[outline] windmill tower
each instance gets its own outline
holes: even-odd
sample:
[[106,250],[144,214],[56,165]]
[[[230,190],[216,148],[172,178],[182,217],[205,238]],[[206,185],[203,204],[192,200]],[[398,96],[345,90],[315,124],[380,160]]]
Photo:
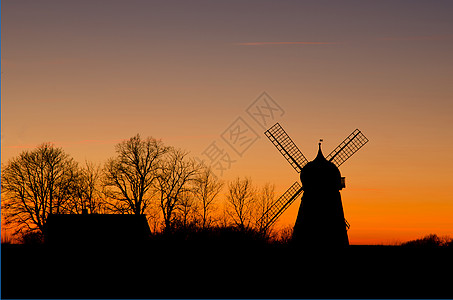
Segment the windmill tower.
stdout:
[[293,239],[294,244],[321,246],[340,247],[349,244],[347,232],[350,224],[345,220],[341,199],[340,190],[345,187],[345,179],[337,168],[369,141],[357,128],[325,158],[322,152],[320,142],[317,156],[313,161],[309,162],[278,122],[269,129],[264,133],[300,176],[302,185],[296,181],[261,217],[261,221],[265,224],[262,230],[267,230],[294,201],[303,192],[302,200],[294,228]]

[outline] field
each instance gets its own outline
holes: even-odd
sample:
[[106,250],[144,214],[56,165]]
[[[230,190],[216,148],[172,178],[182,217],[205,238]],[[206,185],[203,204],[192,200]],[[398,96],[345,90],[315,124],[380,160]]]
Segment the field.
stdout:
[[433,248],[390,246],[354,246],[338,251],[323,249],[315,251],[306,251],[285,245],[271,245],[247,241],[231,243],[207,242],[199,243],[183,241],[158,241],[140,245],[82,246],[2,245],[2,298],[453,298],[452,280],[453,252],[451,248]]

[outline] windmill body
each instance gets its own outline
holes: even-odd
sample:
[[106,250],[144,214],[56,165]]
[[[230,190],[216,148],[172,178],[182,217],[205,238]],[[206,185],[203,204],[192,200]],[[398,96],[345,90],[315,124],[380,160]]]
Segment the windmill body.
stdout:
[[320,143],[317,157],[302,168],[300,175],[304,193],[302,199],[294,228],[293,241],[296,245],[338,247],[349,245],[347,232],[340,192],[342,188],[342,183],[340,171],[333,163],[326,160],[322,153]]
[[264,213],[260,220],[265,225],[261,230],[266,231],[293,202],[303,192],[302,200],[293,233],[293,242],[297,245],[320,247],[342,247],[349,245],[347,232],[349,225],[344,216],[340,190],[346,186],[338,168],[342,164],[369,141],[357,128],[325,158],[322,152],[320,143],[317,157],[313,161],[309,162],[278,122],[269,129],[264,133],[300,176],[302,185],[296,182]]

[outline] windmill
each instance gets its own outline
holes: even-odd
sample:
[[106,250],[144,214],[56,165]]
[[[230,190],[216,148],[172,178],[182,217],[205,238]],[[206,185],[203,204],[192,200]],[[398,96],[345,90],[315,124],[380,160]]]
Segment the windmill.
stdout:
[[276,123],[264,133],[300,176],[302,185],[296,181],[262,216],[260,220],[264,231],[268,229],[295,200],[303,192],[302,200],[294,228],[293,242],[297,244],[324,246],[341,246],[349,244],[347,233],[350,224],[345,220],[341,199],[340,190],[345,187],[345,177],[341,177],[339,167],[369,141],[357,128],[325,158],[321,150],[321,139],[319,145],[318,154],[314,160],[309,162],[285,131],[280,124]]

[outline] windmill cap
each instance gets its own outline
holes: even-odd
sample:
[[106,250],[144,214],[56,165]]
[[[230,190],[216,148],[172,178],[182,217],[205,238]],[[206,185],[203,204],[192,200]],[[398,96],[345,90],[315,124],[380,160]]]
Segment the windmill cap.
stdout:
[[310,190],[331,190],[329,189],[337,190],[341,189],[341,175],[339,169],[331,162],[326,159],[323,154],[321,147],[321,142],[318,145],[318,153],[316,157],[313,161],[307,163],[302,169],[300,175],[301,180],[304,187],[305,191]]

